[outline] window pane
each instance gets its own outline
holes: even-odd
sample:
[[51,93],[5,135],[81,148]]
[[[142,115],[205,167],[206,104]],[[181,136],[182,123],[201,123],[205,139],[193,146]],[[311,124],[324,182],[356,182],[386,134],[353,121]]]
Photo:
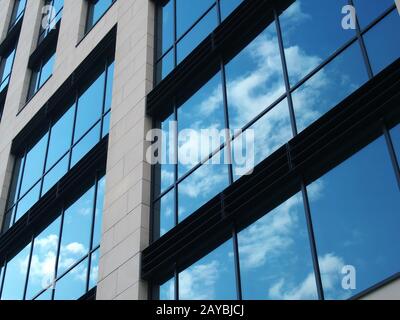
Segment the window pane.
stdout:
[[89,285],[89,290],[90,290],[96,286],[97,286],[98,276],[99,266],[98,268],[99,260],[99,250],[98,250],[94,252],[91,257],[91,263]]
[[76,119],[76,123],[74,139],[75,143],[86,132],[96,121],[100,119],[102,113],[103,107],[103,97],[105,82],[105,74],[103,73],[79,98]]
[[43,195],[49,190],[66,174],[68,170],[69,155],[68,153],[65,157],[46,174],[43,180],[42,195]]
[[103,121],[102,138],[104,138],[108,133],[109,135],[110,125],[110,119],[111,113],[109,112],[104,116]]
[[233,256],[233,245],[231,239],[202,259],[184,271],[179,274],[179,300],[234,300],[237,298],[236,291]]
[[[309,193],[314,188],[314,196],[310,197],[310,203],[313,220],[325,295],[329,299],[344,299],[364,290],[398,272],[400,260],[397,245],[400,241],[400,236],[398,229],[400,222],[400,202],[399,192],[386,144],[385,139],[381,137],[321,178],[309,187]],[[352,290],[344,290],[341,285],[343,277],[342,269],[345,265],[354,266],[356,274],[356,288]]]
[[102,16],[107,10],[111,5],[113,2],[113,0],[98,0],[96,1],[90,1],[94,4],[91,5],[92,15],[92,19],[89,23],[89,26],[91,26],[95,24]]
[[[232,142],[232,153],[234,176],[235,180],[253,169],[257,165],[293,137],[289,113],[289,109],[286,98],[261,118],[240,136]],[[253,130],[250,135],[249,130]]]
[[358,43],[355,43],[347,49],[293,93],[292,98],[295,111],[298,130],[300,132],[321,116],[337,105],[341,101],[366,82],[368,78],[366,70]]
[[67,269],[84,256],[89,250],[91,229],[93,212],[94,191],[94,187],[92,187],[72,205],[65,211],[61,243],[58,271],[59,277]]
[[158,14],[159,14],[158,18],[158,22],[160,30],[158,32],[159,37],[157,47],[158,45],[158,53],[157,57],[159,57],[171,47],[172,47],[174,39],[174,8],[173,3],[174,5],[174,0],[169,0],[164,5],[160,5]]
[[305,1],[297,1],[286,10],[281,17],[281,23],[287,63],[290,81],[292,85],[296,83],[347,41],[355,35],[355,30],[343,30],[341,23],[343,18],[342,11],[343,6],[348,5],[348,0],[328,0],[324,1],[316,0],[309,0]]
[[177,36],[179,37],[193,25],[196,21],[209,7],[215,3],[215,0],[188,1],[186,0],[176,0],[177,20]]
[[233,11],[240,5],[243,0],[221,0],[220,2],[221,8],[221,12],[222,20],[223,20]]
[[162,58],[162,60],[158,62],[156,68],[157,72],[156,79],[156,83],[158,83],[166,77],[174,68],[174,52],[175,51],[171,50]]
[[30,250],[31,244],[29,244],[16,256],[12,260],[7,263],[7,265],[4,277],[4,282],[3,286],[1,300],[23,300],[24,289],[26,281],[27,269],[29,261]]
[[[218,73],[183,105],[178,110],[178,153],[179,163],[178,170],[179,177],[188,171],[217,149],[225,140],[225,131],[220,132],[225,128],[224,121],[223,96],[221,80],[221,74]],[[212,136],[207,134],[201,134],[200,130],[211,130],[215,131],[215,139],[211,140]]]
[[23,168],[23,164],[24,158],[22,157],[18,157],[15,161],[13,172],[12,182],[10,188],[10,192],[8,202],[8,208],[10,208],[17,200],[18,195],[18,191],[21,180]]
[[205,164],[203,165],[178,185],[178,203],[179,221],[183,220],[215,196],[226,188],[229,184],[228,168],[227,165],[223,164],[225,162],[223,153],[226,151],[222,150]]
[[4,65],[2,75],[0,82],[1,83],[9,76],[12,70],[13,63],[15,55],[16,50],[14,48],[7,57],[3,58],[2,64]]
[[87,269],[88,259],[86,259],[78,265],[66,275],[64,277],[57,281],[54,300],[76,300],[86,293],[86,289]]
[[400,165],[400,125],[397,125],[396,127],[392,129],[390,133],[391,133],[392,142],[394,146],[397,156],[397,158]]
[[105,188],[106,178],[104,177],[98,181],[96,204],[95,219],[95,221],[93,239],[93,243],[92,247],[94,248],[100,245],[101,236],[102,232],[103,208],[104,204],[104,198]]
[[72,167],[82,159],[99,141],[100,137],[100,123],[99,123],[84,137],[82,139],[73,149],[71,163],[71,167]]
[[393,0],[353,0],[356,9],[357,15],[360,25],[362,28],[366,26],[384,12],[384,11],[393,6],[394,2]]
[[172,229],[175,225],[175,212],[174,197],[175,193],[173,189],[165,195],[158,201],[154,204],[154,213],[156,217],[155,219],[159,219],[160,223],[160,230],[159,228],[160,237],[162,236]]
[[105,103],[105,108],[104,113],[105,113],[111,109],[112,101],[112,93],[114,74],[114,63],[113,63],[108,67],[107,76],[106,94]]
[[286,89],[284,84],[282,66],[277,38],[275,25],[273,24],[263,32],[226,66],[227,89],[230,123],[230,127],[236,129],[241,128],[285,93]]
[[309,300],[318,298],[306,224],[301,194],[297,194],[249,227],[238,234],[242,287],[242,291],[244,299],[297,300]]
[[75,108],[71,107],[56,123],[52,126],[51,131],[48,154],[46,164],[46,171],[56,163],[69,149],[71,145],[74,116],[74,112]]
[[30,149],[26,156],[23,179],[22,178],[21,194],[23,194],[42,176],[43,172],[45,156],[47,146],[48,134],[46,133],[40,140],[37,144]]
[[[179,63],[196,48],[199,43],[211,33],[216,27],[218,22],[217,17],[217,13],[215,7],[182,39],[181,39],[177,45],[177,59],[178,63]],[[193,7],[193,2],[184,1],[184,2]],[[200,3],[200,1],[196,1],[195,4]],[[187,12],[191,12],[190,10]]]
[[174,287],[175,279],[173,278],[171,279],[160,286],[159,291],[159,299],[162,300],[175,300],[175,285]]
[[14,221],[18,221],[39,199],[40,193],[40,183],[39,183],[26,194],[19,202],[17,208],[16,216],[16,220]]
[[398,31],[400,28],[400,17],[396,9],[388,16],[372,29],[364,35],[365,42],[373,70],[376,75],[387,66],[400,57],[400,42],[394,39],[398,39]]
[[30,267],[26,299],[32,299],[42,290],[48,287],[53,283],[55,274],[55,265],[57,257],[57,252],[59,237],[61,217],[59,217],[38,236],[35,238]]
[[161,123],[161,129],[163,133],[161,144],[162,162],[160,165],[160,180],[161,178],[160,190],[157,190],[157,195],[165,191],[169,187],[173,185],[175,177],[175,167],[174,163],[176,163],[175,156],[176,158],[176,136],[175,138],[177,128],[176,126],[176,122],[174,122],[174,115],[172,114],[171,116]]
[[64,0],[54,0],[53,3],[53,4],[55,11],[56,14],[62,9],[64,4]]
[[55,54],[54,54],[43,64],[41,72],[40,81],[38,85],[38,89],[49,79],[53,72],[53,68],[55,59]]

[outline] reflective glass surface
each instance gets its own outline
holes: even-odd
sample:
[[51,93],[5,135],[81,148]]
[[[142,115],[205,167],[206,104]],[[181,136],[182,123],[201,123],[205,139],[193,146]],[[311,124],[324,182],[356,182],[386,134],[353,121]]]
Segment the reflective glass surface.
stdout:
[[[399,191],[385,140],[381,137],[352,157],[309,186],[309,193],[314,194],[310,199],[310,203],[315,233],[324,290],[326,299],[345,299],[385,279],[399,271],[400,258],[395,244],[400,242],[398,227],[400,223],[400,202]],[[346,290],[342,287],[343,269],[347,266],[354,267],[356,283],[354,288]]]
[[[178,109],[178,158],[179,162],[178,171],[178,176],[180,177],[203,160],[218,148],[225,141],[224,132],[221,137],[219,132],[225,128],[224,122],[223,95],[221,80],[221,75],[218,73],[207,83]],[[215,144],[207,143],[212,140],[206,137],[210,136],[205,130],[214,130],[217,140]],[[204,135],[198,131],[204,130]]]
[[358,42],[354,44],[347,49],[321,70],[292,94],[293,104],[296,116],[297,128],[299,132],[303,130],[357,89],[367,81],[368,77]]
[[[157,23],[157,34],[156,45],[157,49],[156,78],[156,83],[161,81],[205,39],[241,2],[241,0],[223,0],[219,5],[217,0],[194,0],[190,1],[184,0],[170,0],[158,4]],[[176,25],[176,35],[174,29],[174,25]]]
[[93,25],[97,23],[97,22],[103,15],[108,9],[116,0],[90,0],[89,3],[89,12],[87,24],[87,30],[94,26]]
[[179,274],[179,300],[234,300],[237,298],[236,293],[234,269],[233,256],[233,247],[232,240],[229,240],[208,255],[191,266]]
[[9,29],[11,29],[20,19],[23,15],[26,5],[26,0],[14,0],[14,6],[12,14],[10,21]]
[[[47,227],[33,235],[33,244],[28,245],[6,264],[3,290],[1,300],[12,299],[20,300],[24,298],[24,290],[26,285],[26,299],[45,300],[51,300],[54,284],[56,284],[55,299],[78,299],[89,290],[95,287],[97,283],[99,252],[99,245],[101,234],[102,212],[104,197],[104,186],[105,178],[102,177],[87,191],[66,208],[61,208],[58,216]],[[90,272],[87,271],[90,256]],[[93,233],[93,243],[91,241]],[[0,267],[0,272],[4,272]],[[96,198],[96,206],[94,202]]]
[[45,83],[51,76],[53,72],[53,68],[55,59],[55,53],[45,59],[43,59],[40,63],[40,67],[39,65],[38,69],[32,71],[31,80],[30,91],[29,89],[28,99],[30,99]]
[[394,10],[386,17],[374,27],[364,35],[365,44],[367,48],[373,71],[376,74],[383,70],[388,65],[400,57],[400,41],[393,40],[398,38],[398,31],[400,28],[400,16],[398,11]]
[[302,195],[297,194],[256,222],[238,234],[238,239],[243,299],[277,300],[309,300],[318,298],[306,223]]
[[53,282],[55,278],[55,269],[56,263],[60,229],[61,217],[59,217],[39,235],[35,237],[34,242],[30,266],[26,299],[32,299],[42,291],[50,286]]
[[78,96],[78,92],[73,92],[69,103],[64,114],[50,121],[48,130],[36,143],[27,145],[26,153],[17,157],[15,164],[8,203],[8,210],[3,229],[8,229],[14,222],[13,214],[16,213],[17,220],[39,200],[39,194],[43,195],[48,191],[99,142],[101,138],[106,136],[109,130],[110,110],[112,102],[113,62],[107,68],[107,81],[105,76],[106,70],[102,72],[94,82],[87,88],[83,89],[77,101],[73,97]]
[[94,201],[94,194],[95,188],[93,187],[88,191],[84,195],[65,211],[63,225],[63,232],[61,238],[60,256],[58,264],[58,274],[60,275],[89,252],[90,244],[91,225],[92,225]]
[[12,68],[14,61],[16,49],[13,49],[12,51],[8,53],[8,55],[1,57],[0,58],[0,93],[8,84],[10,79]]
[[4,276],[1,297],[2,300],[22,300],[24,295],[24,290],[25,284],[29,261],[29,257],[31,248],[31,244],[29,244],[19,253],[11,260],[7,264]]

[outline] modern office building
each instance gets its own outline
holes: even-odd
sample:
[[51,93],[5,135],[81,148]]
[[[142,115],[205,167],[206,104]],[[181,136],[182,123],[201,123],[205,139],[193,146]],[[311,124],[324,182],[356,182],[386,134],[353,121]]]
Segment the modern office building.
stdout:
[[[0,300],[117,299],[208,300],[233,299],[400,299],[400,123],[400,10],[392,0],[0,0]],[[220,133],[216,145],[186,133],[209,129]],[[242,158],[254,160],[254,170],[241,162]],[[149,154],[167,161],[151,163]],[[249,145],[241,143],[245,137],[255,137]]]

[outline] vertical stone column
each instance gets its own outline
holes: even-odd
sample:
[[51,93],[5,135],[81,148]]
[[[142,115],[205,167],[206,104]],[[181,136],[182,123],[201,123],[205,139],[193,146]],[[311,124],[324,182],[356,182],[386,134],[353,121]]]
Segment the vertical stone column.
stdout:
[[142,250],[148,245],[149,239],[150,191],[150,166],[145,160],[145,151],[147,147],[145,136],[151,125],[151,120],[145,116],[146,94],[151,90],[153,81],[154,5],[152,1],[144,0],[118,0],[118,30],[117,35],[113,100],[107,170],[107,177],[103,223],[103,230],[99,271],[99,279],[97,291],[97,299],[147,299],[147,285],[140,278],[140,262]]

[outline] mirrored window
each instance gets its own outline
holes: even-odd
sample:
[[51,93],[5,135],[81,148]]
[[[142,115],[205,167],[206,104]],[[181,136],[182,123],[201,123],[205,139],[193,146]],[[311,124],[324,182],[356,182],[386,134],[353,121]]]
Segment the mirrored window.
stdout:
[[253,300],[310,300],[318,298],[315,277],[314,273],[302,198],[301,194],[297,194],[238,234],[241,277],[243,298]]
[[398,34],[396,31],[400,29],[400,16],[397,10],[393,10],[390,14],[381,21],[364,35],[365,43],[374,73],[377,74],[394,61],[400,57],[400,42],[393,40],[398,38]]
[[368,76],[358,42],[354,44],[347,49],[326,66],[322,69],[292,94],[293,104],[296,116],[297,128],[299,132],[303,130],[357,89],[368,80]]
[[361,27],[365,27],[394,5],[394,0],[353,0],[356,9],[357,17]]
[[241,129],[254,118],[276,101],[280,97],[286,93],[283,75],[282,66],[275,24],[272,24],[265,30],[231,61],[225,67],[226,72],[227,92],[229,112],[229,121],[231,129]]
[[116,0],[88,0],[88,15],[86,29],[88,31],[94,26],[105,13],[108,9]]
[[225,150],[222,150],[182,181],[178,186],[178,217],[180,222],[189,216],[219,193],[223,191],[229,184],[228,165],[225,164]]
[[291,5],[280,17],[284,45],[289,77],[291,85],[295,84],[320,64],[355,35],[355,30],[346,30],[342,28],[341,22],[343,18],[342,9],[349,2],[346,0],[328,0],[324,1],[316,0],[298,0]]
[[39,41],[40,42],[55,28],[57,23],[61,19],[64,2],[64,0],[45,0],[44,5],[42,12],[43,14],[42,18],[42,22],[40,26]]
[[14,0],[14,5],[12,13],[10,20],[9,29],[11,29],[22,17],[23,16],[26,5],[26,0]]
[[[203,41],[241,2],[241,0],[215,1],[217,0],[194,0],[190,1],[182,0],[169,0],[160,2],[157,9],[156,56],[156,72],[155,82],[157,83],[161,81]],[[173,27],[176,26],[176,34]]]
[[173,278],[171,279],[160,286],[159,291],[159,300],[175,300],[175,287],[174,282],[175,284],[175,279]]
[[[178,169],[178,176],[180,177],[219,148],[225,140],[225,132],[221,130],[225,128],[224,120],[223,95],[220,72],[218,73],[178,109],[178,158],[179,162]],[[216,137],[216,139],[211,138]]]
[[106,65],[102,60],[105,69],[87,89],[79,90],[83,92],[77,101],[78,92],[74,91],[71,95],[71,99],[65,103],[68,107],[64,113],[52,119],[48,125],[48,130],[39,138],[37,142],[26,146],[27,150],[16,156],[14,171],[9,194],[6,217],[3,224],[3,231],[7,229],[22,216],[45,194],[74,166],[93,148],[97,145],[100,140],[108,134],[110,122],[110,114],[114,64],[110,63]]
[[28,244],[25,248],[12,259],[7,263],[4,276],[1,297],[2,300],[22,300],[24,296],[24,291],[29,261],[30,252],[31,248],[31,244]]
[[398,125],[390,131],[392,141],[397,157],[397,159],[400,165],[400,125]]
[[93,187],[85,193],[82,197],[65,210],[64,217],[62,234],[61,238],[60,255],[58,265],[58,275],[62,275],[65,271],[89,252],[90,248],[90,239],[93,216],[94,204],[94,195],[95,187]]
[[2,92],[8,85],[10,80],[11,74],[12,69],[15,57],[16,50],[14,47],[12,50],[3,56],[0,57],[0,92]]
[[30,87],[28,95],[28,100],[33,97],[36,92],[40,90],[40,89],[48,80],[52,75],[55,58],[55,51],[54,53],[41,59],[37,68],[33,69],[32,71]]
[[86,258],[85,260],[80,263],[59,280],[57,281],[55,291],[54,300],[75,300],[79,299],[82,295],[86,293],[87,277],[87,268],[88,262]]
[[[400,263],[397,247],[392,244],[400,242],[398,227],[400,223],[400,201],[399,192],[392,165],[384,138],[380,138],[309,186],[310,203],[325,296],[328,299],[345,299],[368,288],[398,272]],[[342,287],[343,271],[353,277],[354,281],[344,288]]]
[[[55,299],[77,299],[97,285],[99,256],[99,244],[101,236],[102,209],[104,198],[104,177],[99,177],[93,186],[68,207],[60,210],[59,216],[44,229],[33,235],[33,244],[28,245],[6,264],[5,272],[0,267],[0,272],[5,273],[3,291],[0,299],[52,300],[54,284],[56,284]],[[26,287],[26,297],[23,296]],[[95,192],[97,192],[95,202]],[[89,267],[90,260],[90,272]]]
[[235,278],[233,256],[233,247],[232,240],[229,240],[208,255],[191,266],[179,274],[179,300],[233,300],[237,299],[235,282]]
[[56,263],[60,229],[61,217],[59,217],[34,239],[28,281],[26,299],[31,299],[38,295],[42,291],[52,285],[55,278],[55,269]]

